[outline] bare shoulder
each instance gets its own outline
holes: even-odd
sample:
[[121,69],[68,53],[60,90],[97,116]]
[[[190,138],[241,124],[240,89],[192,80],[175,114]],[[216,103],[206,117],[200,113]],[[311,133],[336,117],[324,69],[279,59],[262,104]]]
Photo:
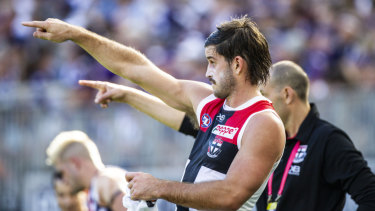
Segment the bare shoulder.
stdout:
[[186,90],[186,91],[190,97],[191,103],[193,106],[193,107],[195,111],[197,107],[200,102],[205,98],[213,93],[212,87],[208,84],[201,82],[197,81],[185,80],[180,80],[184,90]]
[[274,132],[280,132],[285,133],[285,130],[282,122],[280,118],[276,113],[275,111],[265,111],[257,114],[252,117],[249,122],[249,126],[251,123],[251,126],[258,129],[258,127],[261,127],[265,129],[263,130],[272,129],[276,129],[278,130]]
[[273,149],[274,153],[278,154],[279,158],[282,154],[285,143],[285,129],[281,119],[277,116],[276,112],[269,111],[265,111],[252,116],[247,125],[245,131],[242,142],[242,145],[249,145],[253,148],[258,149],[262,151],[265,149]]
[[107,167],[99,173],[97,181],[99,187],[108,185],[113,184],[119,183],[126,182],[125,179],[126,170],[116,167]]
[[106,167],[105,169],[101,171],[99,175],[100,175],[104,177],[118,178],[119,177],[124,178],[125,175],[127,171],[124,169],[114,166],[109,166],[111,167]]
[[99,193],[100,201],[102,203],[106,205],[107,205],[111,202],[113,195],[120,191],[124,193],[125,193],[125,189],[127,184],[125,177],[126,171],[123,169],[116,167],[108,167],[100,172],[97,178],[97,185]]

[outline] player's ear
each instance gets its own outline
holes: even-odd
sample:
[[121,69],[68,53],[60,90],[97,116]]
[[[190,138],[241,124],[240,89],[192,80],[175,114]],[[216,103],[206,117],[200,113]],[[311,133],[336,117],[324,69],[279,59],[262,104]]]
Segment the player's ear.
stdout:
[[245,60],[240,56],[236,56],[232,61],[232,65],[233,73],[237,75],[239,75],[242,71],[243,73],[244,63],[245,65]]
[[295,90],[294,90],[289,86],[285,86],[287,87],[284,87],[282,91],[283,97],[285,99],[285,103],[289,105],[290,104],[295,100],[296,94]]
[[81,159],[80,159],[77,157],[70,157],[69,160],[72,165],[77,169],[80,169],[82,167],[82,163]]

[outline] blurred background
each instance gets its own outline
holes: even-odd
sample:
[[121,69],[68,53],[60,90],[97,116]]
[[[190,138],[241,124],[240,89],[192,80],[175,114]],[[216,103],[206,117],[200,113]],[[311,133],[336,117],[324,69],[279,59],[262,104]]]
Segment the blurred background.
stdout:
[[[51,168],[45,165],[45,149],[49,143],[60,131],[78,129],[84,131],[97,143],[105,164],[117,165],[132,170],[149,172],[160,178],[179,181],[194,138],[179,134],[126,105],[111,104],[108,109],[102,109],[93,103],[95,91],[77,85],[78,79],[104,80],[134,86],[130,83],[112,74],[71,42],[57,44],[32,38],[32,29],[21,26],[21,21],[57,18],[82,26],[99,34],[136,48],[167,72],[178,78],[197,80],[207,82],[204,77],[207,63],[205,59],[203,44],[205,39],[221,21],[228,20],[232,16],[247,14],[255,20],[269,42],[273,62],[285,59],[293,60],[304,68],[311,80],[311,100],[317,104],[323,118],[332,122],[347,132],[358,149],[363,153],[373,171],[375,167],[375,82],[375,23],[374,0],[250,0],[246,1],[204,0],[11,0],[0,0],[0,211],[17,210],[34,211],[57,210],[51,183]],[[355,204],[349,200],[345,210],[354,210]]]

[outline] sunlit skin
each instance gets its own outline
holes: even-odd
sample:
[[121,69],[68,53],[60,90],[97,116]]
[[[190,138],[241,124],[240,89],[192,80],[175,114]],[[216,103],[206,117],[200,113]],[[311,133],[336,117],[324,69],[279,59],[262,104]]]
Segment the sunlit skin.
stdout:
[[[23,25],[37,28],[33,35],[37,38],[60,42],[67,40],[71,40],[81,47],[96,59],[105,67],[112,72],[139,85],[148,92],[160,98],[169,105],[179,110],[189,113],[196,113],[202,103],[213,91],[217,98],[225,98],[225,105],[234,108],[239,107],[260,94],[258,84],[249,82],[247,75],[250,71],[247,60],[237,54],[229,61],[217,53],[214,46],[209,46],[204,50],[209,63],[206,75],[212,83],[212,87],[198,81],[179,80],[161,70],[139,52],[131,47],[125,46],[79,27],[71,25],[56,19],[48,19],[44,21],[23,22]],[[213,181],[198,183],[187,183],[170,181],[158,179],[149,174],[141,172],[127,172],[126,177],[132,200],[152,200],[161,198],[176,204],[201,210],[238,210],[259,188],[281,155],[285,142],[284,128],[278,118],[271,112],[263,112],[249,120],[249,124],[241,131],[245,131],[241,139],[241,148],[233,160],[224,180]],[[251,29],[250,20],[244,17],[245,24],[241,20],[232,20]],[[85,174],[91,176],[95,172],[88,172],[78,171],[82,175],[81,184],[88,186],[83,179]],[[78,162],[75,167],[80,170],[81,166]],[[263,129],[269,127],[269,132]],[[45,32],[38,30],[38,28],[45,30]]]
[[235,85],[235,80],[233,76],[233,73],[230,66],[223,56],[218,54],[216,51],[215,46],[208,46],[205,50],[206,57],[208,62],[208,68],[207,66],[206,76],[212,84],[213,91],[215,96],[222,99],[227,98],[229,94],[233,92]]
[[84,201],[84,194],[86,193],[82,193],[76,194],[78,193],[72,193],[72,189],[66,184],[61,180],[57,179],[54,184],[56,195],[57,201],[59,206],[62,211],[80,211],[85,209],[83,209]]

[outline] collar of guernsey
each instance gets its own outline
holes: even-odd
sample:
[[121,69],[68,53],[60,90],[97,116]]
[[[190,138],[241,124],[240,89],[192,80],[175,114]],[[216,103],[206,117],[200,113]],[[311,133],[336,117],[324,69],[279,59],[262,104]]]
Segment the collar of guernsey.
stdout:
[[[277,194],[277,198],[275,199],[276,203],[280,198],[282,194],[288,175],[289,170],[297,153],[298,149],[300,145],[300,141],[297,141],[288,159],[288,161],[286,167],[285,167],[281,183]],[[273,174],[275,173],[272,173],[268,181],[268,202],[272,201],[271,200],[272,194],[272,186]]]

